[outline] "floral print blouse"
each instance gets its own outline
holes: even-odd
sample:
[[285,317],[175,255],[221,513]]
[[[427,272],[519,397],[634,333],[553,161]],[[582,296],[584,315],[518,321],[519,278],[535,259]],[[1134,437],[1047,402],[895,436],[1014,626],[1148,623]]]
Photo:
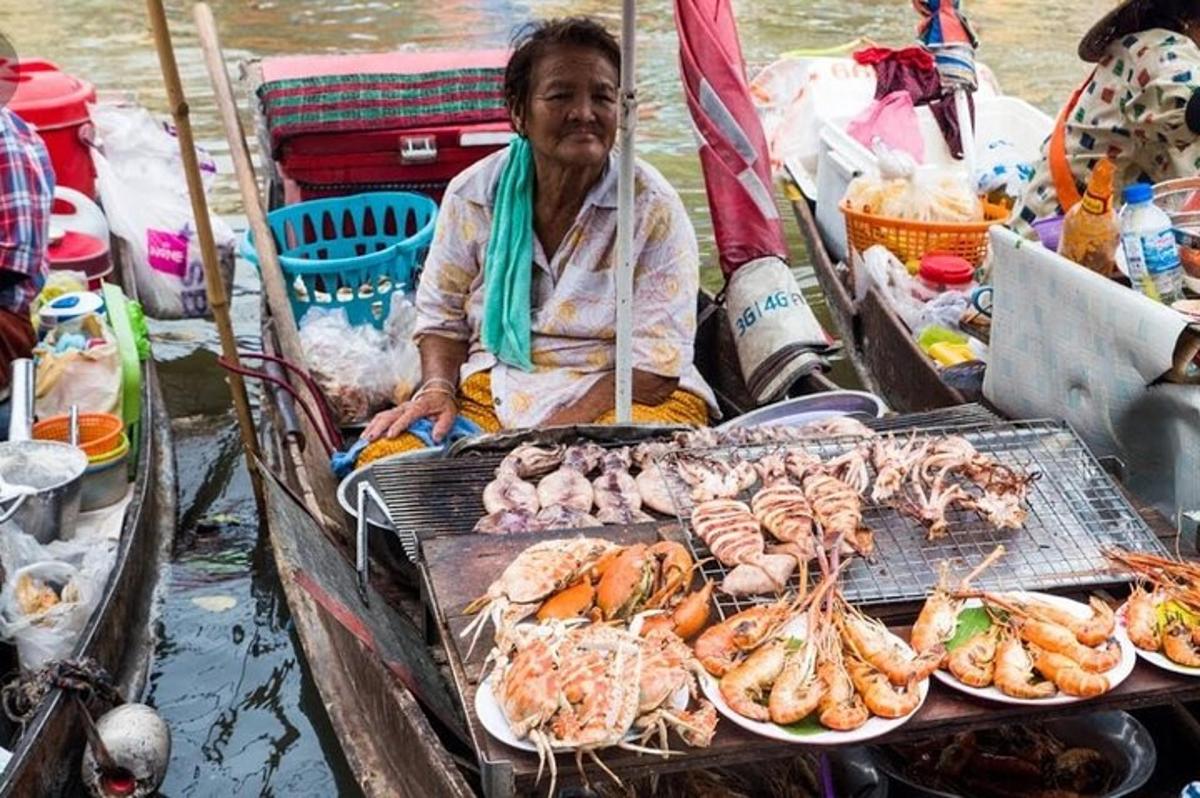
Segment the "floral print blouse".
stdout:
[[[1066,138],[1067,157],[1081,194],[1094,165],[1105,155],[1117,164],[1117,190],[1136,182],[1160,182],[1168,179],[1200,174],[1200,135],[1196,117],[1200,115],[1200,100],[1192,100],[1200,87],[1200,48],[1188,36],[1163,29],[1151,29],[1124,37],[1110,45],[1107,55],[1098,64],[1068,119]],[[1028,233],[1031,221],[1065,211],[1060,207],[1047,159],[1048,141],[1033,177],[1013,215],[1013,226]]]
[[[535,427],[559,409],[577,402],[603,375],[615,368],[615,256],[617,216],[617,163],[612,154],[605,174],[589,193],[572,227],[550,260],[535,235],[532,292],[531,356],[534,368],[529,372],[499,362],[482,344],[480,336],[483,314],[483,266],[490,233],[495,189],[508,153],[503,149],[468,168],[451,182],[445,193],[430,250],[423,267],[416,301],[418,316],[414,337],[433,335],[469,342],[468,358],[459,379],[490,369],[495,413],[505,428]],[[633,367],[642,371],[679,379],[679,388],[705,399],[716,414],[715,398],[693,364],[700,260],[694,231],[680,197],[657,170],[639,161],[635,169],[634,298]]]

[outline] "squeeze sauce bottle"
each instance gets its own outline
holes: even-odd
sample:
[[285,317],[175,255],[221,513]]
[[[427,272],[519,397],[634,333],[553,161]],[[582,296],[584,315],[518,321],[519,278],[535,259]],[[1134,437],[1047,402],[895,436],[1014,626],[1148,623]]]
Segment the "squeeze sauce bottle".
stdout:
[[1081,200],[1067,212],[1064,220],[1062,234],[1058,250],[1059,254],[1105,277],[1112,277],[1117,273],[1116,252],[1120,242],[1120,229],[1113,203],[1115,164],[1105,157],[1094,168],[1085,193]]

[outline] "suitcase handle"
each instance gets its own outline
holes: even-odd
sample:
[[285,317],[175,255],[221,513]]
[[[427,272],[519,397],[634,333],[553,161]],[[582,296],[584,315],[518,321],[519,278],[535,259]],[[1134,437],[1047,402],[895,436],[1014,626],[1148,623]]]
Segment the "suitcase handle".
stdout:
[[428,164],[436,161],[438,156],[435,136],[414,136],[412,137],[402,137],[400,141],[400,158],[402,164]]

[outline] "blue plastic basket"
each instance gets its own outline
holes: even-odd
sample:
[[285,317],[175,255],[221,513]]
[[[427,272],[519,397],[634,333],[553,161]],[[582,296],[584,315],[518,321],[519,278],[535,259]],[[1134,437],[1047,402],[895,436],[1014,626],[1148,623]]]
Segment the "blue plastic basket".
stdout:
[[[411,290],[415,271],[427,253],[436,221],[437,204],[422,193],[380,192],[302,202],[274,210],[267,217],[279,255],[281,267],[289,286],[292,307],[297,323],[310,308],[344,309],[352,325],[372,324],[381,329],[388,316],[392,294]],[[247,231],[241,246],[241,254],[257,266],[258,262],[251,231]]]

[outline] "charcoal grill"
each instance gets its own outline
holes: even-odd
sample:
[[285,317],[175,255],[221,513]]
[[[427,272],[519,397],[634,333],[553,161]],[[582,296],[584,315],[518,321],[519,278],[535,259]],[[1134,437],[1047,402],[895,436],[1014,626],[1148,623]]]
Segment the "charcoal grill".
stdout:
[[[962,435],[980,451],[1006,464],[1039,473],[1028,492],[1029,516],[1023,529],[998,531],[972,511],[949,511],[950,534],[936,541],[927,541],[924,526],[893,508],[864,500],[863,521],[875,534],[876,552],[870,560],[857,559],[844,571],[843,590],[848,600],[865,606],[921,600],[936,582],[939,562],[949,561],[960,576],[1002,543],[1008,552],[975,581],[975,586],[991,589],[1055,590],[1089,588],[1123,581],[1106,569],[1102,549],[1109,545],[1165,554],[1163,546],[1080,439],[1065,423],[1053,421],[1006,422],[990,420],[936,424],[920,423],[946,418],[933,413],[922,418],[902,417],[897,423],[872,425],[895,430],[918,428],[921,435]],[[704,453],[714,458],[754,460],[784,448],[801,447],[826,460],[852,449],[861,439],[842,437],[809,440],[794,444],[713,449]],[[731,570],[717,561],[689,525],[690,499],[676,495],[680,523],[706,576],[718,582]],[[723,618],[764,600],[762,596],[732,597],[721,594],[716,601]],[[757,485],[741,497],[747,504]],[[799,576],[793,576],[791,587],[798,587]]]

